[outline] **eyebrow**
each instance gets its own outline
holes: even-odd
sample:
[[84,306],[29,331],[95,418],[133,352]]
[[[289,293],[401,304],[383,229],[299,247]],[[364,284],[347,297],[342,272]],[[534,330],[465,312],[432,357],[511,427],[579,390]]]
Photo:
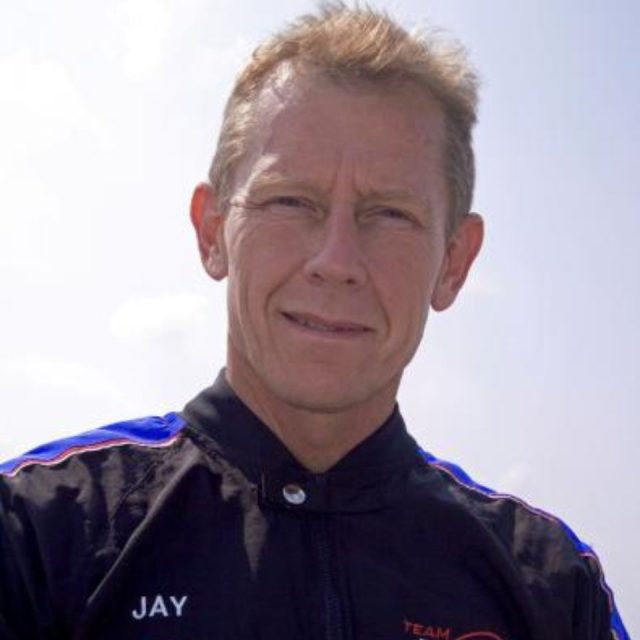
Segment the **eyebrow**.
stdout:
[[311,191],[317,194],[321,194],[321,190],[311,182],[303,179],[295,178],[278,172],[268,171],[258,175],[249,185],[248,192],[275,187],[282,187],[293,188],[307,191]]
[[365,202],[385,201],[400,202],[424,208],[422,207],[430,208],[430,201],[423,202],[409,190],[400,188],[391,188],[382,190],[374,189],[370,190],[361,195]]
[[[268,171],[259,175],[250,184],[248,192],[276,187],[290,188],[314,193],[318,198],[326,194],[313,183],[307,180],[290,176],[274,171]],[[385,201],[400,202],[422,208],[431,209],[431,203],[422,201],[408,189],[400,188],[390,188],[388,189],[373,189],[362,192],[358,191],[359,197],[365,202],[376,202]]]

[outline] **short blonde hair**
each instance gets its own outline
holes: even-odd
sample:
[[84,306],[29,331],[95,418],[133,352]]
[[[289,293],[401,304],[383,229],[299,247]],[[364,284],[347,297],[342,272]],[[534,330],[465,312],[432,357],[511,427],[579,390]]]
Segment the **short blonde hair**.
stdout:
[[465,50],[458,44],[446,43],[434,33],[410,34],[385,14],[369,8],[348,8],[341,1],[321,4],[317,14],[303,15],[257,48],[236,82],[226,106],[217,148],[208,176],[217,193],[222,210],[228,209],[235,170],[246,149],[249,131],[253,123],[254,106],[263,87],[283,63],[293,64],[294,69],[310,69],[335,82],[364,83],[385,88],[392,84],[409,82],[417,85],[441,104],[445,117],[445,164],[444,171],[449,193],[448,231],[453,230],[462,216],[470,211],[475,177],[472,132],[476,119],[478,79],[467,61]]

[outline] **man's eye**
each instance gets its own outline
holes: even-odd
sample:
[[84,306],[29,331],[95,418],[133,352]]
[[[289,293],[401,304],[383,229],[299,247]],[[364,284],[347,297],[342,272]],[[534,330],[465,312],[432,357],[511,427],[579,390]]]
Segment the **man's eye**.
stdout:
[[410,220],[410,216],[406,212],[398,209],[386,207],[374,210],[375,215],[394,220]]
[[308,203],[299,198],[292,196],[279,196],[268,201],[267,200],[266,206],[274,206],[279,207],[290,208],[309,207]]

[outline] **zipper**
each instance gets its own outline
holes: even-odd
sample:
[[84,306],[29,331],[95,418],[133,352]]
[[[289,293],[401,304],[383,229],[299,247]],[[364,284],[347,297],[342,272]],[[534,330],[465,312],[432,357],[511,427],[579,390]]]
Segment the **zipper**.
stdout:
[[346,640],[341,602],[336,589],[336,582],[333,568],[334,562],[331,556],[329,524],[329,516],[325,514],[319,514],[319,525],[316,538],[324,605],[326,625],[325,640]]

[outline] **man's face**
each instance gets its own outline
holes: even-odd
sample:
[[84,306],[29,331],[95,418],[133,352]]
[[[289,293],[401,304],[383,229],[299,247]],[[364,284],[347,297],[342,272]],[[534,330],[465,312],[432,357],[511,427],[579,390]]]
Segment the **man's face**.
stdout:
[[203,250],[203,261],[214,278],[228,277],[229,372],[291,406],[319,412],[339,412],[371,402],[377,394],[396,391],[402,372],[419,345],[431,303],[442,309],[449,305],[462,282],[456,283],[451,297],[445,289],[448,248],[446,235],[447,197],[443,171],[443,117],[440,107],[412,85],[385,91],[345,89],[316,78],[296,78],[262,92],[250,147],[236,173],[230,209],[224,217],[214,210],[211,215],[212,251]]

